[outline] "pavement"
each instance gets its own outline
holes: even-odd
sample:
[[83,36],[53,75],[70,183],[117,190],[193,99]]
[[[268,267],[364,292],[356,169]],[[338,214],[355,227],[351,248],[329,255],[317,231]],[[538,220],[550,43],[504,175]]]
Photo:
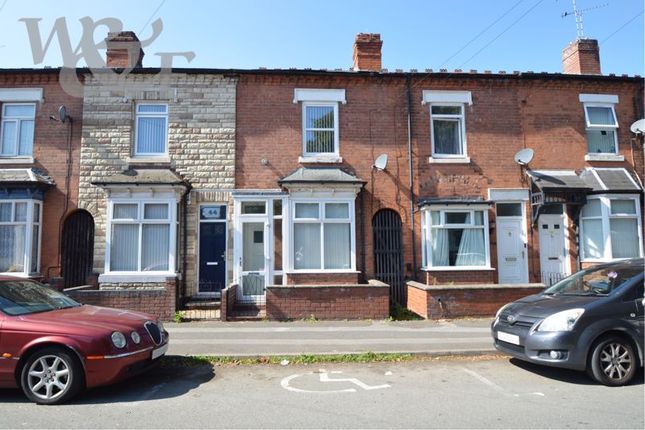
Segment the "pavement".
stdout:
[[164,324],[170,335],[169,355],[208,355],[241,357],[310,354],[337,354],[370,352],[379,353],[408,353],[434,355],[477,355],[495,352],[490,332],[491,318],[476,319],[401,321],[313,321],[277,322],[261,321],[255,322],[193,322]]

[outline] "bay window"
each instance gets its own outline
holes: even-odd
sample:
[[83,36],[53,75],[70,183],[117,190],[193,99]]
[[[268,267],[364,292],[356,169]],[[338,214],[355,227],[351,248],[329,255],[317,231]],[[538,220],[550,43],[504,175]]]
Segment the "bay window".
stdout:
[[486,268],[490,267],[488,228],[488,216],[487,209],[473,209],[466,207],[431,207],[422,209],[423,258],[424,268],[430,270],[471,269]]
[[25,276],[38,273],[39,269],[40,244],[41,236],[41,203],[33,200],[0,200],[0,272],[14,275]]
[[173,200],[115,200],[110,203],[108,240],[106,264],[106,272],[174,272],[175,268],[176,204]]
[[293,270],[320,270],[333,271],[354,270],[355,265],[354,258],[354,205],[353,201],[332,201],[300,202],[296,201],[293,205]]
[[580,232],[581,252],[583,261],[606,261],[614,259],[637,257],[642,256],[642,237],[639,202],[638,197],[614,195],[588,197],[587,203],[582,209],[580,217],[581,233]]

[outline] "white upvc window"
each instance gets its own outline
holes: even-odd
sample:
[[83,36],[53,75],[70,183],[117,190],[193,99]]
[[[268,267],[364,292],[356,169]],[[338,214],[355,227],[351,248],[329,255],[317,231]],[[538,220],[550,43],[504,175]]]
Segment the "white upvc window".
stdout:
[[18,276],[30,276],[38,273],[40,266],[40,255],[42,207],[41,202],[33,200],[0,200],[0,273]]
[[592,262],[610,261],[616,259],[638,257],[643,256],[643,241],[639,200],[637,196],[614,195],[602,195],[600,196],[590,196],[581,212],[580,235],[581,257],[583,261]]
[[136,105],[135,136],[135,143],[134,156],[160,156],[167,155],[168,121],[168,105],[156,103],[141,103]]
[[108,215],[108,225],[105,269],[108,274],[174,274],[175,270],[176,230],[176,201],[171,199],[148,199],[144,200],[126,199],[114,199],[109,202]]
[[354,202],[350,200],[328,200],[324,201],[310,200],[295,200],[292,205],[292,242],[293,246],[291,251],[293,268],[295,272],[302,271],[316,272],[320,271],[331,272],[355,271],[355,229]]
[[466,140],[464,106],[462,103],[450,103],[443,102],[439,103],[430,103],[432,154],[432,158],[463,158],[467,156],[466,147]]
[[618,153],[618,139],[617,135],[618,129],[618,123],[615,111],[614,105],[605,103],[585,103],[584,105],[588,151],[589,154],[604,153],[614,154]]
[[1,111],[0,134],[0,157],[12,157],[31,156],[33,151],[36,105],[35,103],[3,103]]
[[452,206],[430,206],[422,209],[422,230],[423,262],[425,270],[478,270],[490,268],[490,259],[488,229],[488,208],[470,208],[466,206]]
[[339,156],[339,137],[338,114],[338,103],[334,102],[302,102],[303,132],[303,154],[305,157],[328,156],[328,155]]

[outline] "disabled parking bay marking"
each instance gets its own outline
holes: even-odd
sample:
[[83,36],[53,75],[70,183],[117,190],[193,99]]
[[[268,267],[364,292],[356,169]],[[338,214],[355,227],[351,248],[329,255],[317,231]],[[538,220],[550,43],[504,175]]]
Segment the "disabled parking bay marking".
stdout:
[[[321,368],[318,372],[309,372],[302,374],[294,374],[286,377],[281,380],[281,386],[288,391],[303,393],[318,393],[322,394],[335,393],[354,393],[358,391],[356,387],[329,390],[324,388],[331,387],[326,383],[337,383],[342,382],[352,384],[362,390],[367,391],[389,388],[390,384],[373,385],[369,385],[356,378],[352,378],[340,377],[330,378],[329,374],[338,375],[342,374],[342,371],[333,371],[329,372]],[[319,374],[319,382],[323,384],[319,390],[309,390],[295,387],[291,385],[291,381],[309,375],[314,375]]]

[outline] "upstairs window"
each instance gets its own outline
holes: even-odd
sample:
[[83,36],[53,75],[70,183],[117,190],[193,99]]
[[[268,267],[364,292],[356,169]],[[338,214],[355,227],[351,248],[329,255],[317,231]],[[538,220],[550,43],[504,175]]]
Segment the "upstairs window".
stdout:
[[584,106],[586,122],[586,132],[588,148],[588,153],[609,153],[613,154],[617,153],[617,135],[618,123],[613,105],[585,104]]
[[465,156],[465,135],[464,112],[463,104],[432,104],[430,108],[431,116],[432,152],[433,157],[461,157]]
[[301,162],[340,162],[339,127],[339,103],[346,103],[345,90],[341,89],[295,89],[293,103],[302,103],[302,153]]
[[158,156],[167,154],[168,105],[163,104],[138,104],[136,107],[136,117],[135,156]]
[[2,114],[0,130],[0,157],[8,157],[31,156],[33,147],[35,118],[36,107],[35,103],[6,103],[2,105]]

